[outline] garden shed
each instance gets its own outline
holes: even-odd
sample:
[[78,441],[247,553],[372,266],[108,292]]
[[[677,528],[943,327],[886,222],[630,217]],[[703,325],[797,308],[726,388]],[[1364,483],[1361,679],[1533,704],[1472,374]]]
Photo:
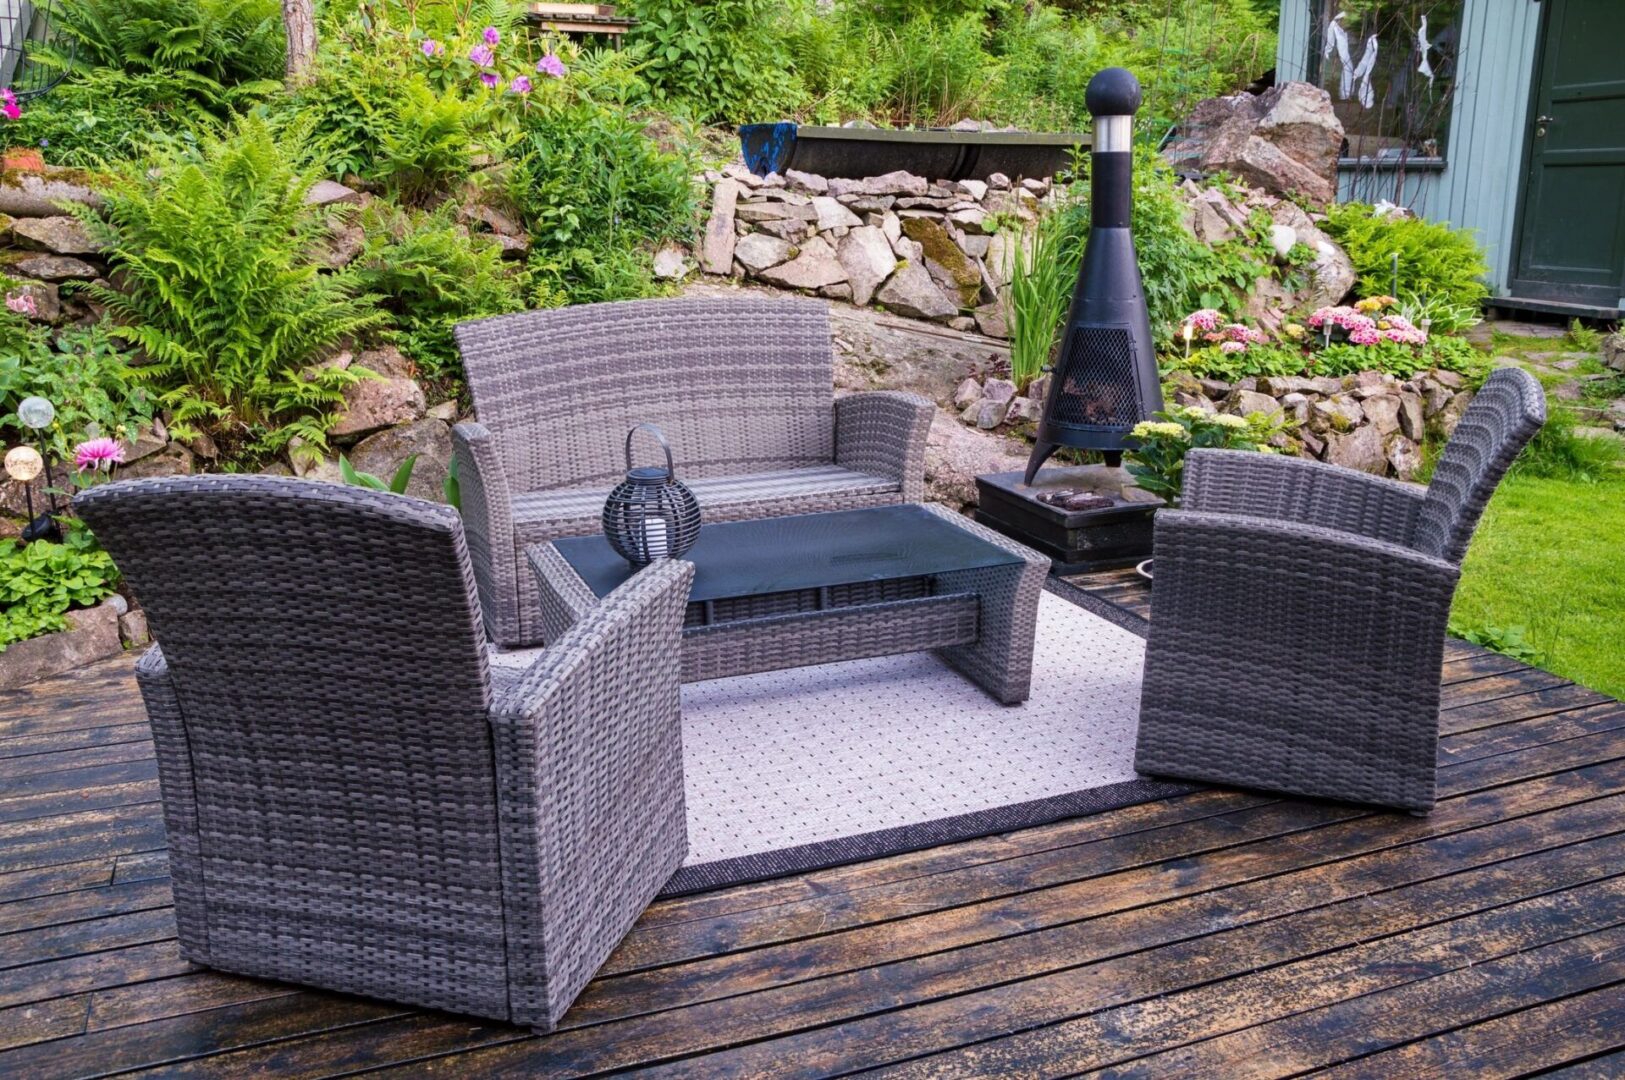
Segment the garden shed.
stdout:
[[1606,317],[1625,311],[1625,67],[1618,50],[1625,33],[1625,5],[1616,0],[1283,0],[1277,62],[1279,80],[1307,80],[1328,89],[1348,135],[1340,170],[1340,199],[1394,202],[1426,217],[1476,231],[1489,256],[1491,299],[1497,306]]

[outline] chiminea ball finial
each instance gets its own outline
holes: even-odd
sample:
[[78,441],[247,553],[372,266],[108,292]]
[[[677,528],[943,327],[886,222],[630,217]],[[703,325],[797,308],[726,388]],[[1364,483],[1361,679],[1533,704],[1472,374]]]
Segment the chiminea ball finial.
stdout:
[[1129,70],[1119,67],[1104,68],[1092,77],[1086,89],[1086,107],[1093,117],[1112,116],[1130,116],[1136,113],[1142,101],[1141,87],[1137,79]]

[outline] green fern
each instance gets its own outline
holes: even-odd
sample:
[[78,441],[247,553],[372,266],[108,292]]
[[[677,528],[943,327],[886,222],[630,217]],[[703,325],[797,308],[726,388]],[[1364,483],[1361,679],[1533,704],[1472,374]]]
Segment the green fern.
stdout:
[[[322,274],[310,256],[325,235],[323,215],[303,202],[314,178],[300,171],[263,120],[248,116],[222,135],[205,137],[195,150],[167,150],[148,162],[128,166],[110,188],[101,211],[75,211],[104,246],[121,287],[94,286],[92,291],[119,322],[114,333],[140,350],[148,361],[138,372],[158,389],[181,430],[221,432],[275,450],[296,435],[309,444],[324,446],[325,419],[341,401],[343,390],[368,374],[362,371],[310,366],[323,350],[378,325],[384,318],[348,272]],[[294,132],[286,145],[299,147],[303,140]]]

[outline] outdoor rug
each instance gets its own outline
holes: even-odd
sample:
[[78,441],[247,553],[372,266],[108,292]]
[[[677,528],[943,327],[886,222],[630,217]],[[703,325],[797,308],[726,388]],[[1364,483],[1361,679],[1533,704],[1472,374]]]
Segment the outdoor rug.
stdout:
[[[1031,698],[1020,706],[1002,706],[928,653],[884,657],[688,684],[682,691],[689,856],[661,895],[676,895],[791,874],[1019,829],[1189,791],[1190,785],[1144,779],[1132,770],[1145,625],[1141,619],[1053,578],[1041,599]],[[535,654],[526,651],[501,655],[496,662],[511,665]]]

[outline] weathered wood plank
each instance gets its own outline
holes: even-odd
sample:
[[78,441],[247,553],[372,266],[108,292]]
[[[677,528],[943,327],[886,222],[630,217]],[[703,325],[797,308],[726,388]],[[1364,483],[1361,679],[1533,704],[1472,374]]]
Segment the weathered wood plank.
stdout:
[[0,1052],[14,1047],[63,1038],[81,1033],[85,1028],[89,996],[83,994],[42,1002],[0,1009]]
[[122,783],[87,786],[0,800],[0,824],[69,814],[80,811],[159,802],[160,790],[157,778],[153,778]]
[[[1519,1011],[1339,1065],[1316,1075],[1339,1080],[1393,1080],[1471,1076],[1483,1080],[1519,1077],[1562,1063],[1616,1050],[1625,1044],[1625,985],[1617,985]],[[1617,1070],[1594,1075],[1620,1076]],[[1557,1075],[1580,1075],[1566,1069]]]
[[46,962],[0,972],[0,1008],[72,995],[119,985],[182,974],[199,969],[180,958],[176,941],[169,940]]
[[[1115,1076],[1222,1075],[1229,1077],[1279,1077],[1319,1067],[1469,1023],[1478,1018],[1514,1011],[1625,979],[1625,928],[1615,927],[1508,955],[1380,992],[1263,1023],[1213,1039],[1138,1060],[1113,1070]],[[1583,910],[1576,912],[1582,926],[1590,923]]]
[[45,753],[70,751],[113,744],[151,741],[150,729],[143,714],[140,719],[125,723],[111,723],[101,727],[6,738],[0,738],[0,758],[20,757]]
[[[173,903],[167,877],[91,888],[7,902],[0,905],[0,935],[155,908],[166,908]],[[0,952],[4,949],[4,938],[0,936]]]

